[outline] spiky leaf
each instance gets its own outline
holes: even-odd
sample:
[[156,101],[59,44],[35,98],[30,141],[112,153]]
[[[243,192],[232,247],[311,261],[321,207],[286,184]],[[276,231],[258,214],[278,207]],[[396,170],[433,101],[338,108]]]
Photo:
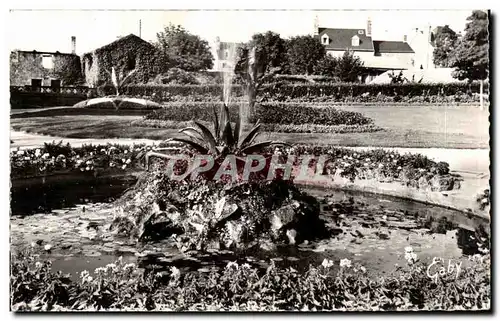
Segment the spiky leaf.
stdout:
[[264,148],[268,147],[272,145],[282,145],[291,146],[287,143],[278,141],[263,141],[265,142],[261,142],[253,144],[242,149],[241,151],[246,154],[254,153],[254,152],[262,150]]
[[229,148],[234,147],[235,143],[233,136],[231,125],[231,124],[228,120],[225,125],[222,137],[222,141],[224,142],[226,146],[231,147]]
[[192,127],[189,127],[179,130],[180,133],[183,133],[188,136],[199,142],[203,142],[203,136],[201,132],[196,128]]
[[259,133],[260,126],[261,126],[258,121],[257,124],[253,127],[249,133],[243,140],[240,145],[240,147],[244,147],[252,143],[256,137]]
[[213,106],[214,118],[214,131],[216,135],[216,139],[218,140],[220,139],[219,126],[219,121],[218,116],[215,105]]
[[234,133],[233,138],[234,136],[234,141],[236,146],[238,145],[240,136],[241,128],[241,118],[239,113],[237,116],[237,120],[235,126]]
[[194,123],[199,127],[203,135],[204,142],[205,141],[208,145],[210,150],[213,154],[217,154],[216,142],[214,137],[208,128],[204,126],[204,125],[200,123],[195,121]]
[[179,138],[173,138],[168,140],[169,141],[175,141],[187,144],[189,145],[202,154],[208,154],[209,150],[203,146],[197,143],[190,140]]

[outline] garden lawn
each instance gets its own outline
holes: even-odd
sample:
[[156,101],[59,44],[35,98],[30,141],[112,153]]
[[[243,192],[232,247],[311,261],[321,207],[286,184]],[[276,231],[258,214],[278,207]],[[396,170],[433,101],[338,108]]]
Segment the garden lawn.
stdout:
[[[294,143],[321,144],[330,144],[344,146],[408,147],[419,148],[454,148],[485,149],[489,148],[489,113],[476,107],[461,107],[441,106],[437,107],[423,106],[345,106],[337,109],[357,111],[368,117],[373,119],[375,124],[385,129],[385,131],[366,133],[325,134],[321,133],[262,133],[260,139],[276,139]],[[141,119],[141,116],[95,115],[83,115],[36,117],[32,114],[27,118],[22,118],[16,114],[11,120],[11,127],[15,130],[61,137],[78,138],[135,138],[164,139],[178,135],[178,129],[149,128],[130,125],[133,120]]]

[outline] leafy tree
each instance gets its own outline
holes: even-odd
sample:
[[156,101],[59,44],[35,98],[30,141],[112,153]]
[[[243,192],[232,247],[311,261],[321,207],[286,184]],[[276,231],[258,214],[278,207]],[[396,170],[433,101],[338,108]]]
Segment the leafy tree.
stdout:
[[290,73],[295,74],[310,74],[314,73],[314,67],[326,56],[326,51],[323,45],[318,40],[311,36],[307,35],[305,36],[299,36],[293,37],[288,41],[287,50]]
[[438,67],[450,67],[452,63],[454,53],[458,44],[458,37],[455,31],[451,29],[448,25],[446,25],[438,30],[434,38],[435,48],[433,52],[433,60],[434,64]]
[[318,75],[327,76],[336,76],[338,60],[335,58],[329,55],[325,55],[325,57],[318,61],[318,62],[313,68],[314,74]]
[[358,82],[358,77],[361,73],[363,68],[363,64],[362,60],[351,51],[345,51],[342,57],[337,59],[336,70],[336,76],[343,82]]
[[475,10],[467,19],[468,22],[465,29],[465,34],[457,47],[451,66],[455,68],[453,77],[462,80],[466,79],[470,82],[475,80],[479,80],[481,85],[480,87],[481,109],[483,105],[483,81],[488,78],[489,58],[489,50],[488,13],[480,10]]
[[263,84],[274,77],[277,73],[281,72],[286,64],[286,50],[285,41],[276,33],[269,31],[265,33],[254,34],[248,44],[243,45],[238,48],[237,60],[234,71],[245,83],[249,101],[249,116],[251,120],[254,116],[256,99],[258,91]]
[[174,67],[189,71],[196,71],[210,69],[213,65],[213,57],[208,42],[202,39],[198,36],[190,33],[178,24],[177,26],[170,24],[169,26],[164,28],[164,31],[157,33],[157,42],[154,44],[161,50],[168,60],[169,67]]

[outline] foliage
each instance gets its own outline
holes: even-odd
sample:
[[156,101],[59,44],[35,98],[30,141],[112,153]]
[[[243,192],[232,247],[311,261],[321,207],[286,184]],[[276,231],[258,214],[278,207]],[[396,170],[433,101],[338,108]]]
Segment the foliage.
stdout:
[[[320,266],[312,266],[303,274],[292,268],[278,268],[273,263],[264,271],[246,263],[230,262],[223,270],[213,270],[206,273],[194,272],[181,272],[175,266],[168,269],[139,271],[134,264],[124,264],[121,260],[96,270],[93,278],[88,271],[82,271],[78,283],[59,273],[51,272],[49,262],[37,262],[36,255],[23,253],[12,258],[11,271],[11,308],[15,311],[61,311],[70,310],[145,311],[149,310],[164,311],[339,311],[346,311],[481,310],[491,310],[491,259],[489,254],[469,256],[466,267],[458,277],[452,274],[441,275],[434,283],[426,274],[426,266],[423,262],[410,263],[382,276],[372,274],[364,267],[344,259],[339,262],[325,260]],[[333,269],[340,269],[336,274]]]
[[300,36],[292,37],[287,43],[287,52],[289,63],[290,73],[295,74],[311,74],[315,71],[315,66],[325,57],[326,51],[323,45],[318,40],[311,36],[305,35],[307,36]]
[[100,48],[91,53],[85,54],[83,58],[84,64],[88,64],[99,63],[97,79],[96,87],[105,86],[111,83],[111,76],[110,72],[114,66],[118,74],[127,74],[132,70],[136,70],[133,76],[130,80],[131,83],[146,83],[157,75],[165,70],[166,64],[164,58],[154,46],[138,37],[134,35],[129,35]]
[[[356,112],[339,110],[332,107],[316,107],[298,106],[280,103],[267,103],[256,105],[256,114],[259,115],[260,122],[264,124],[280,124],[289,125],[293,124],[298,125],[308,124],[325,125],[363,125],[372,123],[371,119],[365,117],[360,113]],[[145,119],[188,121],[193,120],[209,121],[213,120],[213,109],[222,105],[214,103],[209,104],[188,104],[167,106],[161,110],[156,110],[145,116]],[[238,121],[236,116],[239,106],[232,105],[228,107],[230,111],[229,116],[232,122]]]
[[453,57],[455,53],[458,42],[459,43],[457,35],[455,31],[451,29],[447,24],[443,27],[438,29],[437,33],[434,39],[435,48],[433,52],[433,60],[434,64],[438,67],[445,68],[452,67]]
[[162,84],[187,85],[194,85],[198,84],[198,82],[194,75],[182,69],[176,68],[175,67],[170,69],[164,74],[160,74],[155,78],[155,82]]
[[456,49],[456,53],[452,65],[455,69],[454,77],[462,80],[467,79],[470,83],[474,80],[483,80],[488,77],[489,63],[489,33],[488,28],[489,24],[488,13],[480,10],[476,10],[466,19],[469,21],[466,26],[465,34]]
[[213,57],[208,42],[202,39],[198,36],[192,34],[178,24],[177,26],[170,24],[161,32],[157,33],[157,41],[155,45],[161,51],[168,61],[168,66],[172,68],[179,68],[188,71],[193,71],[206,70],[213,67]]
[[62,80],[62,86],[67,86],[84,85],[84,75],[83,77],[81,62],[79,57],[75,55],[75,56],[66,57],[65,59],[61,60],[56,60],[54,68],[55,77]]
[[320,60],[318,62],[314,67],[313,70],[314,74],[319,75],[329,76],[333,77],[337,76],[337,68],[338,60],[330,55],[326,55]]
[[73,171],[82,172],[82,174],[95,175],[97,171],[110,170],[122,171],[132,168],[137,168],[139,164],[135,157],[142,150],[148,148],[143,145],[135,145],[131,146],[121,145],[84,145],[79,148],[73,148],[69,144],[63,145],[62,142],[45,143],[43,148],[19,150],[11,151],[10,157],[11,165],[11,178],[24,178],[34,176],[47,175],[52,173]]
[[[261,86],[261,100],[272,102],[282,101],[287,102],[368,102],[393,103],[397,102],[420,103],[439,103],[474,102],[479,100],[471,93],[479,93],[479,83],[475,82],[469,84],[461,82],[444,84],[440,83],[418,83],[384,84],[336,83],[327,82],[315,83],[284,83],[266,83]],[[121,94],[127,96],[140,97],[159,102],[219,102],[223,92],[222,85],[134,85],[124,86],[121,90]],[[232,90],[233,100],[246,100],[245,86],[233,85]],[[103,88],[105,96],[113,94],[114,88],[109,86]],[[487,83],[484,88],[489,88]]]
[[[383,130],[383,129],[373,124],[361,125],[337,125],[331,126],[327,125],[305,124],[298,125],[278,124],[271,124],[261,123],[261,130],[268,132],[295,133],[349,133],[372,132]],[[185,121],[164,120],[154,119],[140,119],[133,122],[133,126],[152,128],[180,129],[189,126],[191,122]],[[210,122],[199,121],[206,126],[210,126]]]
[[249,44],[238,47],[237,57],[237,61],[235,65],[234,72],[245,83],[245,89],[248,99],[248,115],[251,117],[255,116],[255,104],[259,90],[263,84],[271,79],[282,70],[282,68],[285,63],[281,53],[284,49],[284,43],[277,33],[268,32],[265,34],[255,34]]
[[241,138],[242,132],[242,122],[241,117],[237,114],[236,124],[233,131],[228,105],[222,104],[220,110],[220,119],[214,105],[213,110],[213,134],[200,122],[194,122],[197,128],[189,127],[179,130],[193,140],[187,140],[174,138],[173,141],[177,141],[186,143],[193,147],[203,154],[210,154],[220,156],[224,156],[228,154],[248,154],[258,152],[259,150],[274,144],[281,144],[283,143],[271,141],[261,142],[255,145],[255,139],[259,133],[260,125],[258,120],[255,126],[250,130],[247,136]]
[[335,70],[335,75],[343,82],[358,82],[358,76],[361,72],[363,68],[363,63],[359,57],[354,55],[354,52],[350,51],[345,51],[342,57],[338,58]]

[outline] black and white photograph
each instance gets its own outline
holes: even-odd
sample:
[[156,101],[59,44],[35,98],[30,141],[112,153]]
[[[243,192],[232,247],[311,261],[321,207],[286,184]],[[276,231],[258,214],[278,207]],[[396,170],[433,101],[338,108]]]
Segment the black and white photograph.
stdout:
[[337,9],[332,1],[328,10],[133,9],[11,9],[6,16],[10,106],[8,110],[9,152],[9,306],[11,312],[309,312],[492,312],[490,131],[492,11],[483,9],[428,9]]

